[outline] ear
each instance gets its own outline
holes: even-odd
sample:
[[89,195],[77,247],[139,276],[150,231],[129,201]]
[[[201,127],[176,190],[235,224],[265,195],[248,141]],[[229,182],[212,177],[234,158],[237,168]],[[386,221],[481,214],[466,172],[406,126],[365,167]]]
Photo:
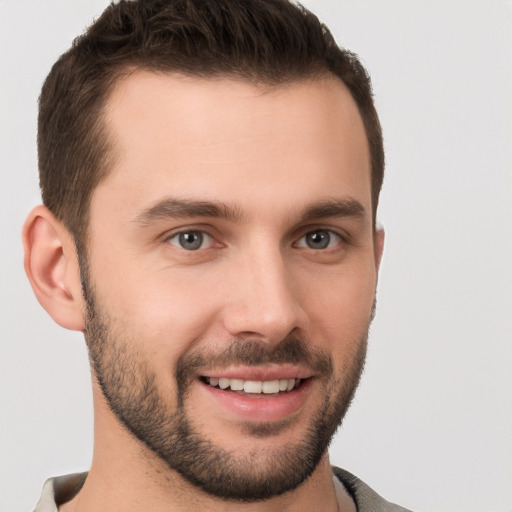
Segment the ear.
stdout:
[[374,253],[376,268],[378,272],[380,265],[384,248],[385,234],[383,227],[379,225],[376,227],[374,235]]
[[54,320],[60,325],[68,329],[80,331],[84,330],[84,310],[77,254],[72,236],[64,226],[45,206],[41,205],[33,209],[28,216],[23,227],[24,261],[25,270],[33,290],[39,302]]

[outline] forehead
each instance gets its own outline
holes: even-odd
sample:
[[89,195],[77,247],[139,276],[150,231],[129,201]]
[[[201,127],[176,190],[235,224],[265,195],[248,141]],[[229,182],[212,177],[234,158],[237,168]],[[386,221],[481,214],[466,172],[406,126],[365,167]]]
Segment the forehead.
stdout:
[[280,188],[284,200],[291,189],[305,202],[308,195],[354,195],[370,209],[370,159],[364,127],[356,105],[346,87],[336,77],[288,83],[274,87],[226,78],[206,79],[138,71],[119,81],[108,100],[105,115],[106,128],[113,145],[114,166],[93,195],[110,195],[111,201],[120,196],[127,206],[141,207],[140,202],[158,201],[162,194],[187,196],[226,201],[253,197],[257,193],[263,202],[268,194],[270,201],[276,199],[276,188]]

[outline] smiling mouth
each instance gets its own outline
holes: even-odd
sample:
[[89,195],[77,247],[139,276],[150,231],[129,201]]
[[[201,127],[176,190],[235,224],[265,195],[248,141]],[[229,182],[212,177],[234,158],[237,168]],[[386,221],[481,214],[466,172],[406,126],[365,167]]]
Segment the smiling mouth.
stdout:
[[254,395],[273,395],[292,391],[299,388],[306,379],[295,378],[289,379],[283,379],[267,381],[262,381],[208,377],[201,377],[200,380],[209,386],[226,391],[231,391]]

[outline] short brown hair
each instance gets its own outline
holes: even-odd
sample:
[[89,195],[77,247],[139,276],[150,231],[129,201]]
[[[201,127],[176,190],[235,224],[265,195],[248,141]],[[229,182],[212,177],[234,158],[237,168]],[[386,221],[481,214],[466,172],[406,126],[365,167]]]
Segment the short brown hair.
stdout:
[[374,221],[383,178],[384,154],[380,123],[374,106],[369,76],[355,54],[338,47],[328,29],[310,11],[287,0],[122,0],[108,6],[103,13],[54,65],[43,86],[39,102],[38,145],[40,180],[43,202],[66,226],[77,242],[85,242],[90,199],[94,189],[109,170],[109,138],[102,122],[102,113],[110,91],[118,78],[129,69],[141,69],[159,72],[175,72],[206,78],[222,76],[243,78],[250,81],[276,84],[333,74],[344,82],[356,102],[363,120],[370,149],[372,173],[372,204]]

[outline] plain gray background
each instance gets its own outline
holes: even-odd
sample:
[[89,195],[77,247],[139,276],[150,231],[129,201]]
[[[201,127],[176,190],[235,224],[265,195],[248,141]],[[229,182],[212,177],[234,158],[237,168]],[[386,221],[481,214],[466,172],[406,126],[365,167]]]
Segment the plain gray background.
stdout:
[[[338,1],[305,1],[331,28],[339,43],[359,53],[372,75],[387,148],[387,170],[379,217],[388,232],[379,286],[377,316],[372,328],[367,368],[357,398],[331,448],[332,461],[360,476],[388,499],[419,511],[486,512],[512,510],[512,285],[512,151],[512,3],[499,0],[465,1],[410,0]],[[1,209],[0,314],[0,512],[19,512],[33,508],[44,480],[49,476],[88,469],[92,448],[92,407],[87,357],[82,336],[55,326],[33,296],[22,268],[21,226],[29,209],[39,203],[36,155],[36,101],[43,80],[55,59],[106,4],[106,0],[0,0],[0,205]]]

